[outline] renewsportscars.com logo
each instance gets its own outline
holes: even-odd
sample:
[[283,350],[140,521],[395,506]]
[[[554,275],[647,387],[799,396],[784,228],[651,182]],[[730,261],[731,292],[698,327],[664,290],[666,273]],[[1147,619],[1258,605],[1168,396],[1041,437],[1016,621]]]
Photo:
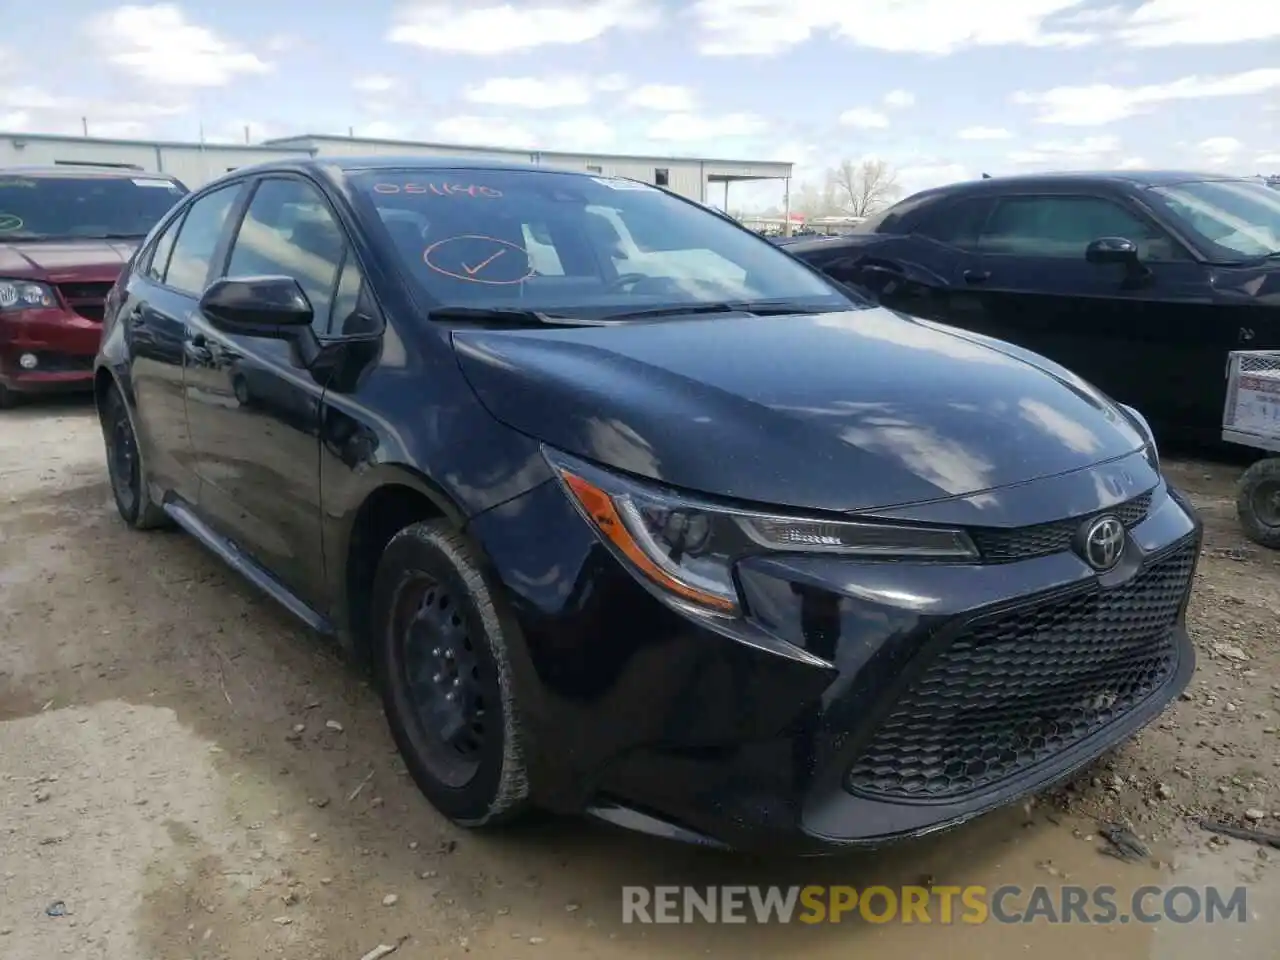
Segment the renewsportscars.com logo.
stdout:
[[849,922],[923,924],[1031,924],[1123,924],[1247,922],[1248,916],[1246,887],[1141,886],[1124,896],[1113,886],[965,886],[803,886],[723,886],[719,887],[631,886],[622,887],[622,919],[624,923],[798,923],[815,924]]

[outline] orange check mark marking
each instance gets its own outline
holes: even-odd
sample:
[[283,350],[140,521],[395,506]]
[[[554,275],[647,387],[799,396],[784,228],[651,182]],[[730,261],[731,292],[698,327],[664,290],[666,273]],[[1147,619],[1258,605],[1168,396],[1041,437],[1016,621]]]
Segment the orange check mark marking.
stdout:
[[469,267],[464,262],[463,268],[469,276],[473,276],[482,269],[487,266],[499,257],[505,253],[505,250],[498,250],[489,257],[473,267]]

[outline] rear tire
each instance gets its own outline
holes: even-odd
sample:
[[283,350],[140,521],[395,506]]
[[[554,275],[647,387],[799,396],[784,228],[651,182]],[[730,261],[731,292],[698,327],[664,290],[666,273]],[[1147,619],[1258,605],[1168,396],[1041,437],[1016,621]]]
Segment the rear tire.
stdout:
[[1255,462],[1242,476],[1237,487],[1237,511],[1240,523],[1247,537],[1260,545],[1272,549],[1280,549],[1280,457],[1272,457]]
[[507,631],[481,567],[477,549],[445,520],[416,523],[394,536],[381,557],[373,592],[373,660],[390,730],[412,777],[432,805],[459,826],[478,827],[509,822],[529,809],[529,785],[524,761],[526,738],[511,672]]
[[0,410],[12,409],[20,404],[22,395],[0,383]]
[[151,500],[149,487],[139,451],[136,435],[124,400],[117,388],[112,387],[105,397],[100,417],[106,449],[108,473],[118,512],[127,525],[136,530],[146,530],[168,526],[169,520],[162,508]]

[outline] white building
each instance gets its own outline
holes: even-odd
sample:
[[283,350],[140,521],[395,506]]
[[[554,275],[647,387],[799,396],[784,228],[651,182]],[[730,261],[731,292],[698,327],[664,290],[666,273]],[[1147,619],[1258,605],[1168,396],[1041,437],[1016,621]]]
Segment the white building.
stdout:
[[193,189],[233,169],[272,160],[313,156],[403,155],[477,157],[506,161],[539,164],[636,179],[665,186],[691,199],[714,203],[728,209],[730,183],[782,179],[789,187],[793,164],[788,162],[740,161],[700,158],[616,155],[468,146],[308,134],[271,140],[254,145],[137,141],[54,135],[0,132],[0,166],[59,165],[98,165],[121,166],[171,174]]

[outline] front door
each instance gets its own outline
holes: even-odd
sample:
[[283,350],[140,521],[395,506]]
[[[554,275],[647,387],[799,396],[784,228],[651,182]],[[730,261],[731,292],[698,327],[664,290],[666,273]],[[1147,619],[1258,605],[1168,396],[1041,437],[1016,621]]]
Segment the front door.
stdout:
[[[1195,392],[1206,389],[1197,355],[1198,329],[1215,321],[1206,271],[1177,241],[1143,215],[1112,198],[1083,195],[1002,197],[983,228],[975,264],[958,280],[984,331],[1042,354],[1085,378],[1119,401],[1133,405],[1146,416],[1182,428],[1195,407]],[[1137,272],[1123,265],[1089,263],[1084,256],[1089,242],[1102,237],[1123,237],[1137,244],[1142,269]]]
[[[198,311],[192,320],[188,384],[188,417],[201,480],[200,511],[208,523],[310,605],[324,610],[320,499],[319,434],[320,403],[325,384],[299,363],[286,341],[222,332]],[[325,337],[346,246],[345,234],[319,190],[305,178],[281,176],[259,180],[230,246],[225,276],[286,275],[297,279],[311,302],[317,336]]]

